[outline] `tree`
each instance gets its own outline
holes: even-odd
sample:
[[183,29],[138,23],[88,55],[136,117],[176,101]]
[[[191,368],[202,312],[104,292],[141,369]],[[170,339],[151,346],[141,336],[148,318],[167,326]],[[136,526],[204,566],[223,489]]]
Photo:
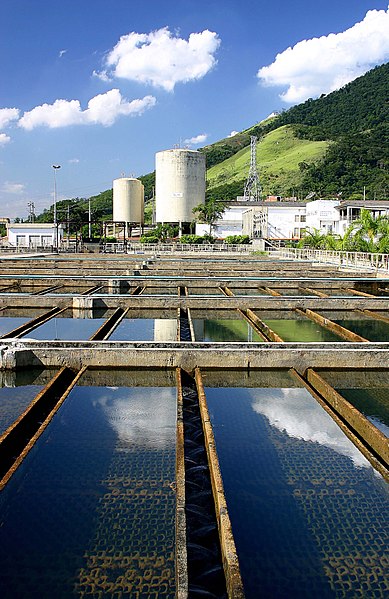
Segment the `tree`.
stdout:
[[210,199],[205,203],[199,205],[193,208],[192,212],[198,217],[199,222],[208,224],[210,227],[210,234],[212,234],[212,230],[214,226],[216,221],[221,218],[226,208],[226,203],[218,201],[214,199]]
[[374,218],[371,212],[366,209],[362,209],[359,218],[354,221],[347,230],[344,237],[345,246],[351,241],[351,245],[355,247],[357,251],[364,251],[373,252],[377,250],[376,241],[378,241],[382,217]]
[[320,230],[313,228],[312,231],[307,230],[303,238],[298,242],[297,247],[310,247],[316,249],[324,249],[324,244],[325,236]]

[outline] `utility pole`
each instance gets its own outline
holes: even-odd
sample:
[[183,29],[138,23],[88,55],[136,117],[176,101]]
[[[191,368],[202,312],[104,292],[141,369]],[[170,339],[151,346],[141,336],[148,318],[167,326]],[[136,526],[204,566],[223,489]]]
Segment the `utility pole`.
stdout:
[[34,202],[30,202],[28,203],[29,213],[29,222],[34,223],[35,221],[35,206]]
[[54,171],[54,219],[53,217],[55,228],[55,247],[58,248],[58,232],[57,213],[57,188],[56,175],[56,171],[62,167],[59,165],[52,165],[52,167]]
[[91,201],[89,197],[88,212],[88,235],[90,242],[91,240],[92,235],[91,230]]
[[245,185],[244,192],[244,201],[250,201],[259,202],[261,199],[261,189],[256,159],[256,152],[257,136],[251,136],[251,144],[250,151],[251,149],[250,167],[248,177]]
[[52,165],[52,167],[54,170],[54,222],[56,225],[57,221],[57,188],[56,175],[56,171],[62,167],[59,165]]

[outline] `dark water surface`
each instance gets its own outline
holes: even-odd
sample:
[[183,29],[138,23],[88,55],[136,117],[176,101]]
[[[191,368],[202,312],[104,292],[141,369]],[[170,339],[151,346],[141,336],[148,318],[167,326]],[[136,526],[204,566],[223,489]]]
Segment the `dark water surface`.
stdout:
[[0,536],[0,597],[5,598],[134,597],[174,597],[175,589],[174,575],[175,451],[176,390],[169,387],[85,387],[76,387],[0,496],[1,517]]
[[43,387],[38,385],[24,385],[26,386],[10,387],[0,387],[0,435],[19,417]]
[[[388,597],[389,494],[387,485],[328,415],[305,389],[287,387],[281,388],[207,388],[206,393],[214,429],[221,468],[247,599],[263,597],[272,599],[326,597]],[[274,374],[274,385],[278,382]]]

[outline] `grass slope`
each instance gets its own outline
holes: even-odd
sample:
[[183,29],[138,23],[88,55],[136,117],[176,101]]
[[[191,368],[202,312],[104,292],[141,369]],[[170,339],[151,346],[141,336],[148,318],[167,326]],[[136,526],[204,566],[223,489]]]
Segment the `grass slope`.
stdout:
[[[285,194],[293,186],[299,185],[302,179],[302,173],[299,167],[300,163],[310,164],[319,160],[324,156],[329,145],[328,141],[312,141],[304,139],[299,139],[294,135],[292,126],[286,125],[275,130],[266,135],[257,146],[257,164],[259,169],[262,188],[265,194]],[[207,172],[207,181],[209,190],[234,181],[246,180],[250,165],[250,147],[248,146],[226,160],[211,167]]]

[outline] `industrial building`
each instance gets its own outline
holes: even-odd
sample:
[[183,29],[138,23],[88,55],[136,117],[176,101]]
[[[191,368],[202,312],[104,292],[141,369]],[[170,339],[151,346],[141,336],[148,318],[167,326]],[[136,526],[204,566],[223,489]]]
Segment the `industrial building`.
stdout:
[[63,225],[51,223],[8,223],[6,225],[8,242],[9,246],[17,248],[28,248],[41,249],[56,248],[60,246],[62,242],[64,231]]
[[181,598],[202,596],[256,599],[263,597],[384,597],[388,595],[389,429],[388,392],[389,352],[388,271],[351,258],[338,266],[293,258],[293,251],[285,249],[269,254],[197,254],[69,255],[2,256],[0,281],[0,585],[2,598],[63,597],[136,597]]

